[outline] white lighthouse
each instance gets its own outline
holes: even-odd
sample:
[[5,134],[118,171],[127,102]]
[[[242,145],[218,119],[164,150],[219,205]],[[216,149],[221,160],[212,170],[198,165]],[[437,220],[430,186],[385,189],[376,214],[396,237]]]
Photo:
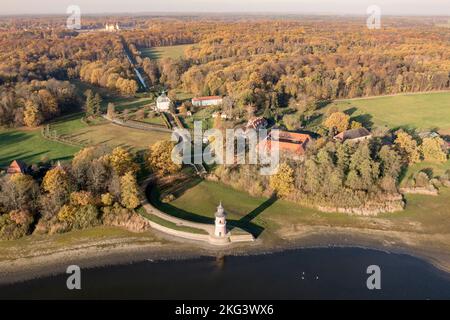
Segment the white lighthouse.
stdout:
[[226,237],[227,235],[226,222],[226,215],[223,208],[222,203],[220,203],[215,214],[215,236],[218,237]]

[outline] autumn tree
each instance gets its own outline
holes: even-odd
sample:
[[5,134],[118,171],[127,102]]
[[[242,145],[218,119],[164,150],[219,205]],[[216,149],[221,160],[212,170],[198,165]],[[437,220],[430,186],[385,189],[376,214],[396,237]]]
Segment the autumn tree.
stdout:
[[138,165],[134,162],[132,154],[123,148],[121,147],[116,147],[113,151],[108,158],[111,165],[115,173],[119,176],[121,176],[130,171],[135,172],[138,170]]
[[113,120],[115,117],[115,107],[114,103],[108,103],[107,109],[107,113],[106,115],[108,119]]
[[397,131],[397,136],[395,140],[395,143],[398,149],[409,164],[416,163],[420,161],[420,154],[419,149],[417,143],[417,141],[412,138],[409,134],[402,130]]
[[92,110],[93,114],[97,116],[100,115],[101,111],[101,107],[102,99],[99,93],[96,93],[93,98],[92,101]]
[[89,116],[90,116],[94,115],[95,111],[95,104],[94,95],[92,91],[93,90],[87,89],[84,94],[86,98],[85,105],[86,114]]
[[41,111],[40,111],[38,106],[34,101],[28,100],[25,104],[24,113],[24,117],[23,121],[26,126],[30,127],[34,127],[38,126],[42,123],[43,117]]
[[95,204],[95,200],[93,196],[90,192],[86,191],[75,191],[77,192],[72,192],[70,195],[70,203],[75,206],[83,206],[91,204]]
[[38,93],[41,103],[40,102],[42,112],[44,118],[48,119],[60,113],[60,110],[58,106],[58,103],[55,97],[46,89],[40,89]]
[[101,201],[103,205],[107,206],[111,206],[114,202],[114,198],[110,193],[106,193],[101,195]]
[[2,207],[8,211],[20,209],[20,210],[33,211],[37,208],[38,204],[39,191],[39,187],[36,181],[31,176],[23,174],[15,174],[11,176],[3,178],[0,182],[0,207]]
[[50,170],[45,174],[42,184],[42,188],[47,192],[52,195],[59,195],[68,193],[72,187],[70,177],[64,168],[58,165],[58,166]]
[[420,147],[420,150],[425,161],[429,161],[446,162],[447,160],[447,155],[443,147],[445,142],[444,142],[441,138],[438,137],[434,138],[424,138],[422,143]]
[[150,147],[150,148],[147,160],[149,166],[153,171],[163,175],[168,174],[175,173],[181,169],[181,165],[176,163],[172,159],[172,151],[175,145],[170,141],[158,141]]
[[139,206],[140,202],[139,197],[139,191],[136,179],[133,172],[128,172],[120,178],[121,196],[121,204],[125,207],[129,209],[134,209]]
[[278,168],[278,172],[270,177],[270,186],[279,196],[283,197],[287,196],[291,193],[294,188],[294,172],[292,168],[286,163],[281,163]]
[[333,112],[324,122],[324,126],[329,129],[332,133],[335,129],[337,133],[338,133],[342,132],[348,129],[350,120],[350,117],[346,114],[342,112]]

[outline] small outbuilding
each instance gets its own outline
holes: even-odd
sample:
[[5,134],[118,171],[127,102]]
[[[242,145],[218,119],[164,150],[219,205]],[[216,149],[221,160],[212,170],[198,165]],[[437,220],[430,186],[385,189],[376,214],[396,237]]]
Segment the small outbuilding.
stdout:
[[370,132],[365,128],[361,127],[362,128],[358,128],[344,131],[334,136],[334,139],[342,142],[346,141],[357,142],[370,139],[372,136]]
[[28,167],[25,162],[24,162],[20,160],[14,160],[10,165],[7,170],[7,173],[10,174],[17,174],[21,173],[22,174],[26,174],[28,171]]

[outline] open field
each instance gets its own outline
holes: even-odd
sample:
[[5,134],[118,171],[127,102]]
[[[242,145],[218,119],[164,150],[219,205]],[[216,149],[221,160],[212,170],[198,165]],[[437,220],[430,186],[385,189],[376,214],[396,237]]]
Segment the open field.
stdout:
[[184,56],[184,52],[186,48],[191,46],[193,45],[189,44],[187,45],[179,45],[171,46],[157,47],[142,49],[141,52],[142,57],[148,57],[148,58],[157,60],[165,58],[169,58],[176,59],[180,58]]
[[154,102],[154,98],[148,98],[144,97],[142,98],[126,98],[114,99],[107,102],[111,102],[115,104],[115,110],[120,112],[127,109],[131,112],[136,111],[140,108],[146,105],[148,105]]
[[[90,126],[83,122],[84,112],[79,112],[62,116],[50,122],[51,130],[56,131],[58,136],[62,136],[71,140],[77,143],[92,144],[106,144],[112,147],[121,146],[136,150],[146,149],[151,144],[163,139],[170,139],[170,135],[162,132],[149,132],[128,128],[121,127],[111,124],[104,120],[99,119],[96,125]],[[63,160],[70,160],[72,157],[80,148],[46,140],[41,135],[41,129],[17,128],[19,129],[0,129],[0,167],[8,166],[13,159],[20,159],[24,161],[28,164],[36,163],[45,158],[52,161]],[[128,109],[132,112],[143,106],[152,102],[153,98],[119,98],[115,97],[110,100],[103,101],[105,108],[108,101],[116,103],[116,110],[121,111]],[[161,125],[164,125],[163,120],[159,118],[148,119],[148,122]],[[82,89],[90,88],[86,86]]]
[[15,159],[20,159],[24,161],[28,164],[38,163],[44,158],[55,161],[58,160],[69,160],[79,149],[79,148],[56,142],[46,140],[41,135],[41,129],[36,129],[32,130],[26,129],[0,129],[0,167],[4,167],[10,164],[11,161]]
[[170,134],[163,132],[155,131],[149,132],[120,126],[105,122],[105,123],[78,129],[66,134],[64,137],[76,142],[92,145],[105,144],[111,147],[121,146],[136,151],[147,149],[152,144],[160,140],[165,140],[170,139]]
[[402,127],[420,129],[436,129],[445,134],[450,134],[450,92],[435,92],[437,93],[409,94],[393,96],[366,98],[337,101],[332,103],[325,108],[325,110],[335,105],[339,110],[346,111],[356,120],[361,122],[369,126],[386,126],[390,128],[395,128]]

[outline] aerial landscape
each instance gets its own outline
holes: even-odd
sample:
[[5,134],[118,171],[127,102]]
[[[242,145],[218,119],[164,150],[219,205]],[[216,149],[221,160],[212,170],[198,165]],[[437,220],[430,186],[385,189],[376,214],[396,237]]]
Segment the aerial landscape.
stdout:
[[[102,10],[81,0],[79,5],[60,4],[61,9],[21,11],[10,3],[10,11],[0,16],[0,299],[289,299],[450,299],[450,5],[447,12],[379,14],[377,6],[362,5],[363,11],[297,10],[255,12],[236,10],[191,9],[157,10],[142,3],[137,12],[122,9]],[[277,279],[275,270],[289,266]]]

